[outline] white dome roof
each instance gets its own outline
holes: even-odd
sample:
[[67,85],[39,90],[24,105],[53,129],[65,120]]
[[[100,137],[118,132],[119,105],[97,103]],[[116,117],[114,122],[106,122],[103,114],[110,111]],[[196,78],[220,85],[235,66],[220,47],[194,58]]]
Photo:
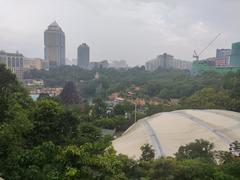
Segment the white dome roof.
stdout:
[[127,155],[132,158],[139,158],[141,154],[140,147],[147,143],[152,145],[155,151],[156,158],[162,156],[173,156],[181,145],[185,145],[197,139],[205,139],[215,144],[215,150],[223,150],[228,151],[229,147],[229,144],[236,140],[240,140],[240,113],[223,110],[180,110],[178,111],[160,113],[140,120],[134,124],[120,137],[113,141],[113,145],[117,152]]

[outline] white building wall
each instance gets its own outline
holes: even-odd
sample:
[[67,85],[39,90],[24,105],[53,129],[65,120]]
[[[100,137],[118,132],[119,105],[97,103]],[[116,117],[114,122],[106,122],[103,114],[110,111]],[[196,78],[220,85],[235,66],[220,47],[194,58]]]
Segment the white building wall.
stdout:
[[163,54],[158,56],[154,59],[147,62],[146,62],[145,66],[146,70],[150,71],[154,71],[158,69],[159,67],[169,69],[177,69],[186,70],[190,70],[192,66],[192,64],[191,62],[178,59],[176,59],[172,56],[167,54]]

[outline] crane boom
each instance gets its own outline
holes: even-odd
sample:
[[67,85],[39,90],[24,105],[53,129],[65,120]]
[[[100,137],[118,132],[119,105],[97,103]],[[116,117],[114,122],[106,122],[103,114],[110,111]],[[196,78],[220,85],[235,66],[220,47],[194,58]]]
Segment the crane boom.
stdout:
[[205,47],[198,55],[194,49],[194,53],[193,57],[197,59],[195,60],[199,60],[200,55],[204,53],[217,39],[221,34],[220,32],[206,47]]

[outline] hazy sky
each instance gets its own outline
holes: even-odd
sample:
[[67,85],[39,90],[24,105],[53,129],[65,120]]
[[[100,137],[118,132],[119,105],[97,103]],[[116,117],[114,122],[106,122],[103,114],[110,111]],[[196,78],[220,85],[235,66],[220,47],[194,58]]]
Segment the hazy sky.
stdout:
[[153,58],[157,55],[165,52],[169,53],[180,59],[192,60],[193,49],[199,51],[205,47],[218,33],[222,33],[221,37],[204,53],[203,57],[214,56],[216,48],[230,48],[232,42],[240,41],[240,0],[0,0],[0,49],[8,51],[14,51],[18,50],[23,53],[26,57],[39,57],[43,58],[43,33],[49,24],[56,20],[66,34],[66,55],[68,59],[76,58],[78,44],[85,42],[91,47],[91,61],[99,61],[103,59],[116,60],[124,59],[131,65],[140,65]]

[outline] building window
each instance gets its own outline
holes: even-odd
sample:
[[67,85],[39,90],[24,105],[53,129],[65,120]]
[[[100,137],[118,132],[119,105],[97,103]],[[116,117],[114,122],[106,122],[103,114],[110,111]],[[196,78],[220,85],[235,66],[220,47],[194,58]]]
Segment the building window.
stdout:
[[12,67],[16,67],[16,62],[15,58],[12,58]]
[[20,65],[20,60],[18,59],[16,59],[16,67],[19,67]]
[[20,62],[20,67],[23,67],[23,59],[21,57]]
[[11,60],[12,59],[8,58],[8,67],[11,67]]

